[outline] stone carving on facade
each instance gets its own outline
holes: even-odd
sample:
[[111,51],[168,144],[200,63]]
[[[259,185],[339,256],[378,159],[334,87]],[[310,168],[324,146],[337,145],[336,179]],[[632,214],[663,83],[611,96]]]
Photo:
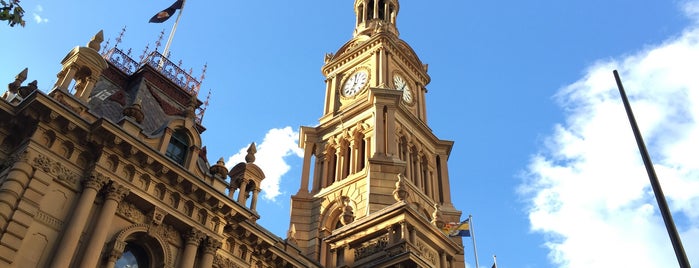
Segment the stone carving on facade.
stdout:
[[155,206],[150,214],[152,222],[155,225],[160,225],[163,221],[165,217],[168,213],[164,210],[156,206],[156,208]]
[[201,242],[205,237],[204,233],[195,229],[192,229],[183,235],[184,243],[189,244],[199,245]]
[[99,172],[93,171],[90,175],[84,178],[82,182],[84,188],[88,188],[93,189],[99,191],[109,180],[109,179]]
[[220,255],[216,255],[214,258],[214,259],[213,263],[215,267],[224,268],[240,268],[240,266],[236,265],[233,261]]
[[340,217],[340,222],[344,225],[342,226],[349,224],[354,221],[355,218],[352,206],[350,204],[350,198],[345,196],[344,196],[340,198],[341,203],[342,203],[341,207],[342,213]]
[[55,176],[59,181],[63,181],[68,183],[73,186],[78,185],[78,174],[64,166],[59,162],[55,162],[46,156],[42,155],[38,155],[33,161],[32,166],[45,172]]
[[126,195],[130,192],[130,189],[119,184],[113,181],[112,180],[108,186],[107,185],[106,191],[105,200],[113,200],[117,202],[117,203],[121,202]]
[[34,217],[34,218],[40,222],[44,223],[53,228],[56,230],[62,230],[64,222],[61,220],[52,216],[45,212],[40,210],[39,209]]
[[175,244],[179,244],[179,233],[173,226],[166,224],[161,224],[159,225],[150,225],[149,228],[149,233],[153,235],[151,236],[159,237],[171,243]]
[[146,219],[145,215],[142,211],[132,204],[128,202],[122,202],[118,205],[116,213],[121,216],[134,223],[145,223]]
[[398,202],[405,202],[406,200],[409,196],[409,192],[407,191],[403,181],[404,177],[400,172],[397,176],[398,179],[395,185],[396,187],[394,191],[393,192],[394,199]]
[[221,248],[222,244],[223,243],[219,241],[214,238],[215,237],[208,236],[203,241],[203,250],[204,254],[210,254],[215,255],[217,250]]
[[291,225],[287,233],[287,242],[291,244],[297,245],[296,233],[296,229],[295,224],[291,224]]
[[437,263],[437,253],[423,242],[419,240],[418,240],[416,244],[418,254],[431,263],[436,265]]
[[445,223],[442,217],[442,214],[441,209],[439,204],[435,204],[434,206],[434,210],[432,214],[432,219],[431,223],[440,229],[442,229],[445,225]]
[[381,251],[385,250],[389,243],[389,238],[388,233],[377,238],[368,241],[363,243],[358,247],[354,250],[354,255],[355,260],[359,260],[363,258],[367,257]]

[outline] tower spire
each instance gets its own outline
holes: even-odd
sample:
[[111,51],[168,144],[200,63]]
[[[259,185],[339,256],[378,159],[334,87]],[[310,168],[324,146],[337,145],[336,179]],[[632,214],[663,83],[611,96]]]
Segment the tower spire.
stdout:
[[396,25],[396,19],[399,8],[398,0],[355,0],[354,8],[356,16],[356,25],[354,33],[354,37],[361,35],[370,35],[380,32],[390,32],[396,35],[399,35]]

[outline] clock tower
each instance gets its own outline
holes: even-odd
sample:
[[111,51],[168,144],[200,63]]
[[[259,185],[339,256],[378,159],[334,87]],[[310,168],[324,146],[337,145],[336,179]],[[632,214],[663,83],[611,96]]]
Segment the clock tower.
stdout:
[[326,78],[326,92],[323,114],[317,127],[300,127],[300,146],[305,151],[300,189],[291,199],[291,216],[288,240],[294,242],[306,257],[317,260],[323,267],[464,267],[464,253],[461,238],[451,238],[443,234],[441,230],[445,223],[460,221],[461,213],[451,202],[447,161],[454,142],[437,138],[427,124],[426,87],[430,80],[426,67],[408,44],[399,38],[396,18],[400,8],[399,0],[354,0],[356,19],[353,37],[335,53],[326,54],[322,72]]

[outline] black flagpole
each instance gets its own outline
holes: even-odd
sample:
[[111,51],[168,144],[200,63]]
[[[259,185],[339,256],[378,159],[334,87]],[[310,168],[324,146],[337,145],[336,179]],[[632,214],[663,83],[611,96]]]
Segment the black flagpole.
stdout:
[[626,112],[628,117],[638,146],[653,190],[661,213],[678,261],[680,268],[691,268],[689,261],[685,252],[679,235],[675,225],[666,200],[653,166],[652,162],[645,145],[637,124],[627,97],[617,70],[614,70],[613,73],[625,107]]

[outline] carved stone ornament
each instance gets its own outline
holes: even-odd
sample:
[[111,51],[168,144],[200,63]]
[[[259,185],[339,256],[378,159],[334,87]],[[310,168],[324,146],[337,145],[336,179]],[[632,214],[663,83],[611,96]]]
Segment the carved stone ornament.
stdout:
[[238,268],[241,266],[236,265],[233,261],[227,258],[223,257],[219,255],[215,255],[213,263],[215,267],[226,268]]
[[129,189],[112,181],[108,186],[106,190],[106,194],[105,199],[108,200],[113,200],[117,202],[121,202],[121,201],[130,191]]
[[164,210],[160,208],[156,207],[155,207],[151,213],[151,219],[153,224],[158,225],[162,223],[165,217],[168,213]]
[[342,197],[342,201],[343,205],[341,209],[342,209],[342,214],[340,218],[340,221],[344,226],[353,222],[355,218],[354,216],[353,209],[350,205],[350,199],[347,197]]
[[441,209],[439,204],[435,204],[434,206],[434,210],[432,214],[432,219],[431,223],[440,229],[441,229],[445,226],[445,222],[443,221],[442,216]]
[[398,179],[395,185],[396,187],[394,191],[393,192],[394,199],[399,202],[404,202],[409,196],[409,192],[407,191],[403,181],[404,176],[400,173],[397,176]]
[[72,171],[58,162],[54,162],[49,158],[43,155],[38,155],[33,161],[32,166],[45,172],[55,176],[60,181],[64,181],[72,185],[78,185],[78,174]]
[[389,238],[387,234],[371,240],[363,243],[358,247],[354,250],[355,257],[354,255],[356,261],[374,254],[375,253],[385,250],[389,242]]
[[121,216],[134,223],[138,224],[145,223],[145,221],[146,217],[144,213],[132,204],[127,202],[121,202],[118,206],[116,214],[121,215]]
[[219,241],[214,238],[215,237],[208,236],[203,242],[203,252],[206,254],[215,254],[217,250],[221,248],[222,244],[223,243]]
[[193,229],[183,235],[183,237],[186,243],[189,244],[199,245],[202,240],[204,239],[205,235],[200,231]]
[[109,181],[109,179],[99,172],[94,171],[82,181],[83,185],[83,187],[88,188],[94,189],[98,191]]

